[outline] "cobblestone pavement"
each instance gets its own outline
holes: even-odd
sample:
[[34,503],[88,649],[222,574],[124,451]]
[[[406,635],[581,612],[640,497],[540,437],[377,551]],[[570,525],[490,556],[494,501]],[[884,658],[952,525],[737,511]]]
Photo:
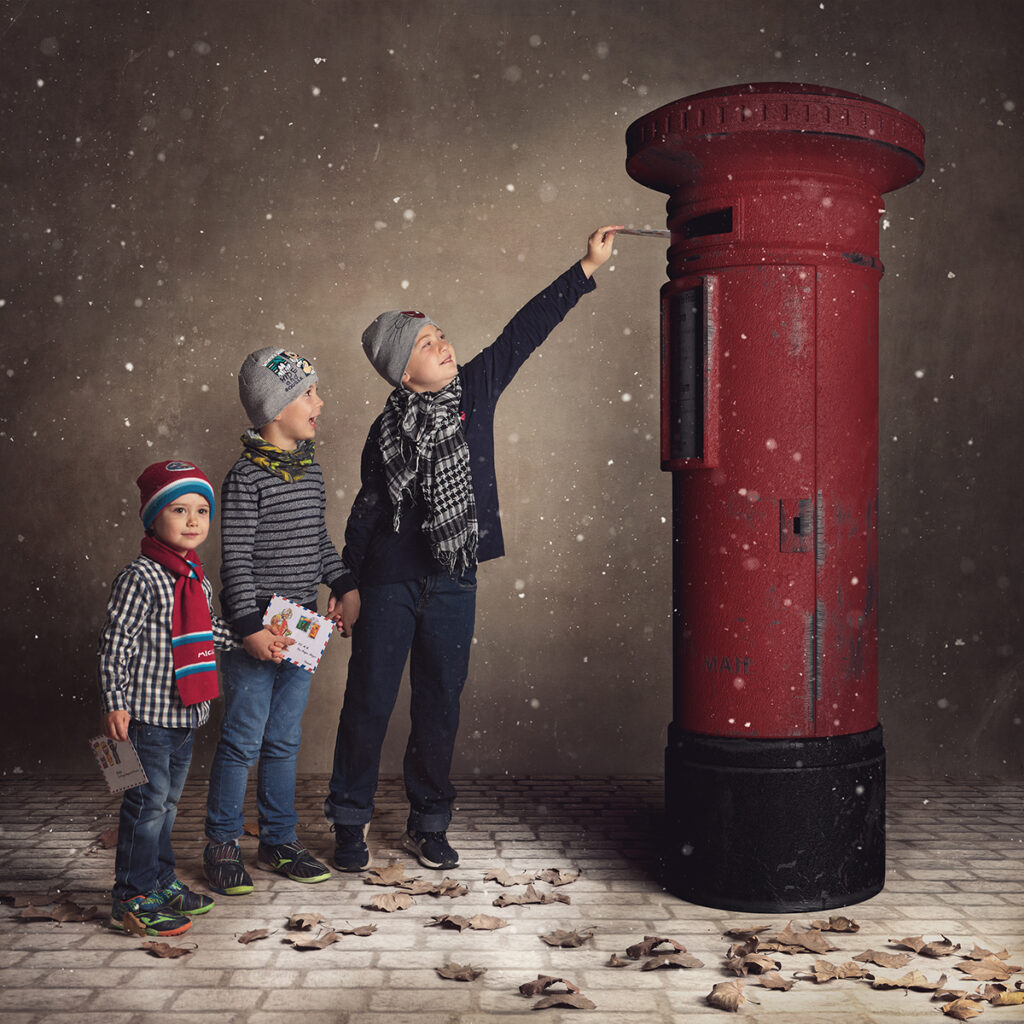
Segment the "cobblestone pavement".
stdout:
[[[462,854],[461,866],[449,874],[469,887],[468,895],[453,899],[417,894],[410,909],[387,913],[365,909],[371,895],[395,890],[366,886],[363,876],[335,874],[329,882],[307,887],[255,870],[256,892],[248,897],[219,897],[215,908],[171,944],[194,950],[181,959],[157,959],[141,947],[142,940],[111,930],[106,923],[114,854],[99,838],[116,824],[118,801],[93,777],[25,778],[0,783],[0,894],[54,892],[102,913],[87,922],[24,921],[9,898],[0,907],[0,1023],[5,1024],[137,1024],[167,1018],[178,1024],[269,1024],[300,1019],[305,1024],[470,1024],[517,1019],[625,1024],[712,1019],[723,1014],[704,1000],[715,984],[735,979],[723,966],[727,928],[764,923],[779,931],[791,916],[743,915],[686,904],[661,889],[655,871],[662,784],[654,778],[476,778],[459,780],[460,798],[449,837]],[[837,950],[823,956],[838,964],[868,949],[895,952],[889,942],[915,935],[1011,953],[1010,963],[1024,964],[1024,783],[889,780],[888,881],[882,894],[855,907],[793,917],[795,928],[830,915],[847,914],[861,925],[858,934],[828,933]],[[754,977],[743,979],[746,1001],[735,1018],[758,1024],[882,1024],[946,1019],[929,992],[874,990],[866,980],[797,981],[790,991],[767,990]],[[409,875],[439,880],[396,848],[406,812],[397,780],[383,781],[369,843],[378,868],[397,859]],[[567,894],[572,902],[495,908],[494,899],[526,890],[483,881],[489,870],[504,867],[512,874],[554,867],[581,873],[578,880],[559,889],[538,881],[537,891]],[[175,831],[180,877],[199,889],[205,780],[193,777],[186,790]],[[650,935],[675,939],[706,966],[641,970],[643,960],[609,968],[609,956]],[[321,950],[299,951],[285,941],[289,915],[318,912],[334,930],[376,924],[370,936],[348,935]],[[590,1010],[554,1008],[530,1015],[537,998],[522,997],[518,986],[543,974],[569,979],[596,1007]],[[328,858],[333,840],[320,813],[325,777],[300,779],[300,834],[314,852]],[[974,990],[978,984],[957,970],[958,955],[937,960],[918,956],[899,970],[870,969],[878,976],[896,977],[918,968],[933,982],[946,973],[949,987]],[[495,931],[426,927],[439,915],[496,915],[510,924]],[[594,933],[580,948],[552,948],[540,937],[556,930]],[[435,971],[450,962],[487,969],[469,983],[441,978]],[[985,1021],[1022,1024],[1024,1007],[984,1005]],[[816,956],[778,954],[785,978],[812,968]],[[253,929],[270,929],[268,938],[240,945],[238,936]],[[246,862],[255,861],[256,839],[244,838]]]

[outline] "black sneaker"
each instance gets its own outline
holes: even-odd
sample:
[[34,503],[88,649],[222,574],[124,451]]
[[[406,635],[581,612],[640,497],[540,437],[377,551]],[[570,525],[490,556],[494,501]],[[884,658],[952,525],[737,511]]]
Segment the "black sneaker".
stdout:
[[403,848],[414,855],[423,866],[434,869],[449,869],[459,866],[459,855],[448,843],[445,831],[421,832],[409,830],[402,836],[401,843]]
[[192,916],[207,913],[216,903],[211,897],[192,891],[182,882],[176,878],[170,885],[156,894],[163,899],[165,907],[178,913]]
[[203,857],[204,874],[211,888],[216,892],[227,895],[245,895],[251,893],[254,887],[251,877],[243,865],[241,852],[237,842],[218,842],[210,841],[204,850]]
[[162,936],[166,937],[179,935],[191,928],[192,922],[188,917],[164,905],[161,892],[124,899],[115,898],[112,902],[110,924],[118,930],[130,931],[131,929],[125,918],[129,916],[151,936]]
[[260,842],[259,847],[257,864],[261,869],[273,871],[293,881],[305,883],[318,883],[329,879],[331,875],[327,866],[316,860],[313,855],[297,840],[288,844],[271,845]]
[[355,825],[333,824],[330,829],[335,833],[335,847],[333,861],[336,868],[342,871],[351,872],[363,871],[369,867],[371,860],[369,851],[365,841],[369,828],[369,823],[365,825]]

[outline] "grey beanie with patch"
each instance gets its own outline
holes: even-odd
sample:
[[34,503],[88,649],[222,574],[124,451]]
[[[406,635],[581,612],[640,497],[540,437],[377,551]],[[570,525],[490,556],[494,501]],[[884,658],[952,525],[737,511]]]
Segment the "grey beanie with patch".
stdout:
[[362,345],[372,365],[381,376],[395,387],[399,387],[413,351],[415,339],[424,326],[432,324],[438,326],[435,321],[419,311],[408,310],[404,311],[388,311],[381,314],[367,327],[362,336]]
[[288,405],[307,391],[319,379],[311,363],[302,357],[272,345],[253,352],[245,360],[239,372],[238,381],[240,399],[252,425],[258,429],[273,420]]

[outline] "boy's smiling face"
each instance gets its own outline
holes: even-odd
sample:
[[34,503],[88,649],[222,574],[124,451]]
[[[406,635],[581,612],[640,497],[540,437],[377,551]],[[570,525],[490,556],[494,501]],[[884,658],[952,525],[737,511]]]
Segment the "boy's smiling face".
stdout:
[[176,498],[162,509],[153,521],[151,528],[155,537],[184,557],[188,552],[197,548],[207,537],[210,524],[211,511],[209,503],[206,498],[196,493],[189,493]]
[[402,379],[402,384],[410,390],[418,393],[439,391],[452,381],[459,371],[453,347],[446,339],[443,331],[436,324],[427,324],[417,334],[410,359]]

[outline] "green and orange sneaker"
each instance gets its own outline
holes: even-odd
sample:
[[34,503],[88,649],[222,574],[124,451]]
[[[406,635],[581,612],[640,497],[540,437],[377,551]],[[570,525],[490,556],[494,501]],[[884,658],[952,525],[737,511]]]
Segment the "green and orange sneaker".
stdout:
[[110,924],[117,930],[132,931],[126,919],[129,915],[144,929],[146,935],[164,937],[180,935],[192,927],[192,921],[186,916],[166,906],[163,901],[163,894],[158,892],[122,899],[115,898],[112,902]]

